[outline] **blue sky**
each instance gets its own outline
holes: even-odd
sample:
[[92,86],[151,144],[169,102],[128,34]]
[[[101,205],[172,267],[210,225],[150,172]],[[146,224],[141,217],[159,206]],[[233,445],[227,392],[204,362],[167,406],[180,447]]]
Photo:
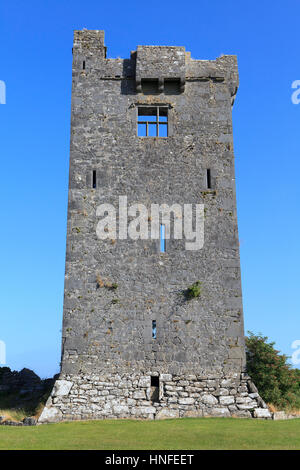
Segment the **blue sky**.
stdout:
[[245,323],[245,331],[261,332],[275,342],[278,348],[288,355],[292,355],[291,343],[300,337],[299,312],[299,243],[300,105],[291,104],[292,82],[300,78],[299,45],[300,2],[296,1],[241,2],[236,0],[194,1],[169,1],[154,3],[135,1],[26,1],[2,0],[0,7],[0,42],[1,46],[0,79],[7,84],[7,103],[0,106],[1,169],[0,292],[0,340],[5,341],[7,349],[7,365],[14,369],[29,367],[45,378],[59,371],[64,272],[68,175],[72,47],[73,29],[105,29],[109,57],[128,57],[138,44],[185,46],[195,59],[214,59],[221,54],[238,54],[240,86],[233,112],[234,138]]

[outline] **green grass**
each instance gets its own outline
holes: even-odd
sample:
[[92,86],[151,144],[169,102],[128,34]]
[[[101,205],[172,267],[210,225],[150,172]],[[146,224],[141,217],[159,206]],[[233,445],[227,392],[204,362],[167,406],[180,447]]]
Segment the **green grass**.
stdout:
[[60,449],[135,450],[171,450],[180,449],[184,450],[201,449],[300,449],[300,419],[281,421],[272,421],[226,418],[187,418],[178,420],[152,421],[118,420],[111,420],[76,422],[42,425],[34,427],[18,427],[0,426],[0,449],[47,449],[56,450]]

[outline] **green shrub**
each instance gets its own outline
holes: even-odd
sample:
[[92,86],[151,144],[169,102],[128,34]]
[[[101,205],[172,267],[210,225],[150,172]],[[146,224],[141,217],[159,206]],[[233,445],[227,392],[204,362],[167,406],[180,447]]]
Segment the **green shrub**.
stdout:
[[185,290],[185,295],[188,300],[199,297],[201,293],[201,283],[200,281],[196,281],[195,283],[188,287],[186,291]]
[[280,409],[289,408],[300,408],[300,369],[293,369],[291,365],[287,363],[288,356],[281,354],[274,347],[275,342],[268,342],[268,337],[265,337],[260,334],[254,335],[252,332],[248,332],[249,337],[246,337],[246,348],[247,370],[253,381],[257,387],[261,396],[266,403],[271,403]]

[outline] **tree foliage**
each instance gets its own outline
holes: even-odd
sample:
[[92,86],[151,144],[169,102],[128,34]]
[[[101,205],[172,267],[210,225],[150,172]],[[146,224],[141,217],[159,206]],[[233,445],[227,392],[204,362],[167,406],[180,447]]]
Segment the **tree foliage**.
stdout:
[[249,337],[246,337],[246,348],[247,370],[248,373],[257,387],[261,396],[265,402],[270,403],[281,409],[288,408],[300,408],[300,369],[293,369],[291,365],[287,362],[289,358],[274,348],[274,342],[268,342],[268,337],[262,336],[261,334],[255,335],[251,332],[248,332]]

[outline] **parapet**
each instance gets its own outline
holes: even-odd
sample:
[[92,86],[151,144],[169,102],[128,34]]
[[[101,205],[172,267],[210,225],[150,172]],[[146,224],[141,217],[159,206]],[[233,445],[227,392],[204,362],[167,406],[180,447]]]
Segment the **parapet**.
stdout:
[[136,54],[136,86],[137,92],[142,92],[141,84],[143,80],[158,80],[158,85],[159,91],[163,91],[165,80],[178,80],[180,83],[180,87],[181,91],[184,91],[185,77],[185,47],[153,46],[138,46]]
[[238,78],[237,57],[233,55],[223,55],[214,60],[196,60],[191,57],[191,53],[186,51],[184,47],[170,46],[138,46],[136,51],[132,51],[129,59],[112,59],[106,58],[106,47],[104,43],[104,31],[98,30],[85,30],[79,31],[74,31],[74,42],[73,53],[75,54],[74,61],[75,68],[81,64],[83,60],[87,62],[87,70],[97,70],[99,78],[126,79],[135,80],[135,88],[137,93],[142,92],[142,82],[158,82],[158,91],[163,93],[165,81],[178,81],[180,93],[184,93],[186,81],[204,81],[211,80],[220,82],[225,81],[232,97],[233,102],[238,88]]
[[93,52],[99,55],[104,58],[106,58],[106,48],[104,44],[104,36],[105,34],[103,30],[90,30],[85,29],[81,30],[75,30],[74,32],[73,53],[76,49],[82,53],[87,52],[91,53]]

